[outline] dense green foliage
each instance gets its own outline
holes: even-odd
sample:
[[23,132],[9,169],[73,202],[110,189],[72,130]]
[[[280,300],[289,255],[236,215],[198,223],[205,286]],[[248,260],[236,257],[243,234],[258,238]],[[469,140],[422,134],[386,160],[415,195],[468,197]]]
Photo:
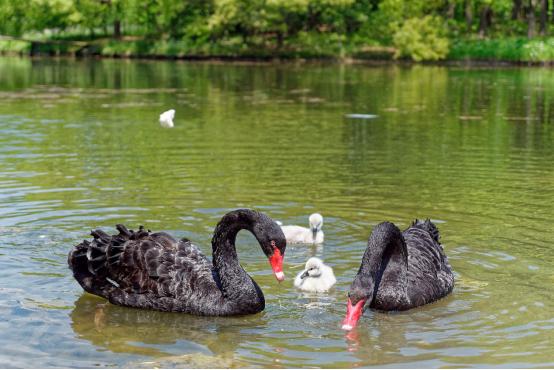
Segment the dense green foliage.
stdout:
[[538,38],[534,39],[522,38],[511,38],[509,39],[461,41],[452,44],[448,58],[455,59],[501,60],[504,61],[537,62],[554,61],[554,38]]
[[430,16],[426,16],[422,18],[411,18],[405,21],[395,32],[393,38],[393,44],[398,48],[394,57],[402,57],[400,56],[411,57],[414,61],[431,60],[436,60],[445,58],[448,52],[448,42],[446,38],[440,36],[441,24],[440,20],[436,17]]
[[[554,0],[269,0],[0,0],[0,35],[36,40],[89,41],[99,53],[108,55],[231,56],[318,56],[342,57],[368,54],[410,59],[418,61],[473,57],[493,58],[506,57],[510,60],[551,60],[553,43],[547,39],[550,24],[554,21]],[[49,46],[54,50],[65,49],[59,46]],[[10,49],[5,43],[0,49]],[[391,52],[383,47],[394,47]]]

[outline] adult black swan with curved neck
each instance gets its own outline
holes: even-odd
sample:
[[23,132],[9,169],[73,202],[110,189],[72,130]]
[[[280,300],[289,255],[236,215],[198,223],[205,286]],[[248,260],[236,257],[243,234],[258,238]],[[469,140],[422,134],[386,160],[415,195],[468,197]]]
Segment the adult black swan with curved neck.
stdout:
[[423,221],[415,220],[409,228],[402,232],[393,224],[389,222],[383,222],[375,227],[369,238],[367,248],[363,256],[361,265],[349,291],[346,316],[341,327],[346,330],[353,329],[363,312],[365,306],[385,311],[395,311],[406,310],[432,302],[445,296],[452,291],[454,284],[454,276],[447,258],[439,241],[439,232],[435,225],[429,220]]
[[113,304],[164,311],[181,312],[199,315],[222,316],[258,313],[265,308],[264,294],[256,283],[239,264],[235,246],[235,237],[243,228],[253,233],[268,258],[277,280],[282,281],[284,277],[282,266],[286,245],[285,237],[279,225],[263,213],[245,209],[228,212],[216,226],[212,242],[213,262],[209,261],[196,246],[186,239],[177,240],[165,232],[152,233],[141,227],[138,232],[130,231],[123,225],[117,225],[118,235],[111,236],[100,230],[92,231],[93,241],[85,241],[73,248],[68,257],[68,263],[75,278],[85,291],[106,298]]

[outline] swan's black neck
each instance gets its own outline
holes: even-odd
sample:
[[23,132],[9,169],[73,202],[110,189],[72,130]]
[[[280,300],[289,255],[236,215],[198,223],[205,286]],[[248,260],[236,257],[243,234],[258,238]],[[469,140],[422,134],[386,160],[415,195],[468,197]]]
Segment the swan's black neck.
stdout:
[[213,265],[218,274],[221,284],[222,290],[226,299],[230,301],[241,302],[249,301],[254,304],[253,298],[258,302],[255,303],[264,305],[264,297],[259,288],[242,267],[239,262],[235,246],[236,237],[239,231],[244,229],[252,232],[262,246],[263,240],[261,233],[264,228],[259,225],[269,221],[268,217],[258,212],[246,209],[242,209],[230,212],[223,217],[216,227],[212,241]]
[[369,238],[367,248],[362,259],[362,263],[352,287],[354,289],[365,290],[370,300],[374,299],[382,280],[385,269],[388,266],[395,279],[405,281],[407,266],[407,251],[405,241],[401,232],[395,225],[389,222],[383,222],[375,227]]

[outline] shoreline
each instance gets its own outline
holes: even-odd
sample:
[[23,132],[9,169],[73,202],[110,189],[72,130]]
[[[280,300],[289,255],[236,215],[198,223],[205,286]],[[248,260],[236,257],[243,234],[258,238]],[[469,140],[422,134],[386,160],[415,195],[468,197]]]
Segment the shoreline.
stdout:
[[85,41],[61,41],[57,40],[39,41],[23,40],[0,38],[0,57],[45,58],[70,58],[82,60],[88,59],[153,60],[247,64],[318,64],[373,65],[377,66],[388,65],[413,66],[418,65],[464,67],[474,68],[511,67],[554,67],[554,60],[512,60],[496,58],[473,58],[469,56],[461,58],[448,58],[436,61],[415,61],[407,59],[393,59],[394,49],[390,47],[369,47],[343,56],[331,55],[311,50],[294,50],[275,52],[265,49],[260,49],[257,53],[248,51],[230,52],[226,54],[199,54],[195,53],[187,54],[182,53],[174,54],[145,53],[137,52],[119,53],[106,51],[102,45]]
[[303,57],[255,56],[201,55],[174,56],[162,55],[102,55],[98,54],[82,55],[75,55],[70,53],[50,54],[30,54],[14,52],[0,52],[0,57],[14,57],[34,59],[64,59],[87,60],[126,60],[149,61],[173,61],[197,63],[207,62],[217,64],[258,64],[262,65],[277,64],[331,64],[383,66],[387,65],[410,66],[434,66],[480,68],[536,67],[549,68],[554,68],[554,61],[521,61],[499,60],[465,59],[448,59],[437,61],[422,61],[418,62],[401,59],[380,59],[345,57],[329,57],[325,56]]

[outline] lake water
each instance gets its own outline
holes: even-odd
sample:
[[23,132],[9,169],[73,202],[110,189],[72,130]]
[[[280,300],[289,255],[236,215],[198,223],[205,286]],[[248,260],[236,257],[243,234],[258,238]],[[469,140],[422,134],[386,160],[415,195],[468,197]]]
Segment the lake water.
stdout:
[[[450,367],[554,367],[554,226],[554,70],[535,68],[468,69],[464,68],[301,64],[263,65],[110,60],[71,60],[0,58],[0,351],[0,367],[154,367]],[[225,212],[241,207],[254,207],[287,224],[306,225],[310,212],[323,213],[326,242],[322,247],[288,246],[285,261],[286,281],[278,285],[255,239],[244,231],[237,242],[241,262],[266,293],[266,310],[258,315],[230,318],[207,318],[118,307],[83,292],[66,266],[67,252],[98,226],[113,232],[115,224],[142,225],[192,239],[209,255],[212,229]],[[435,220],[457,279],[453,294],[438,302],[402,313],[388,314],[367,310],[355,331],[347,335],[340,328],[346,305],[346,292],[358,268],[371,228],[385,219],[405,228],[416,217]],[[292,280],[308,257],[319,256],[334,267],[338,282],[334,291],[320,296],[300,294],[293,289]],[[175,129],[162,129],[157,122],[161,111],[176,108]]]

